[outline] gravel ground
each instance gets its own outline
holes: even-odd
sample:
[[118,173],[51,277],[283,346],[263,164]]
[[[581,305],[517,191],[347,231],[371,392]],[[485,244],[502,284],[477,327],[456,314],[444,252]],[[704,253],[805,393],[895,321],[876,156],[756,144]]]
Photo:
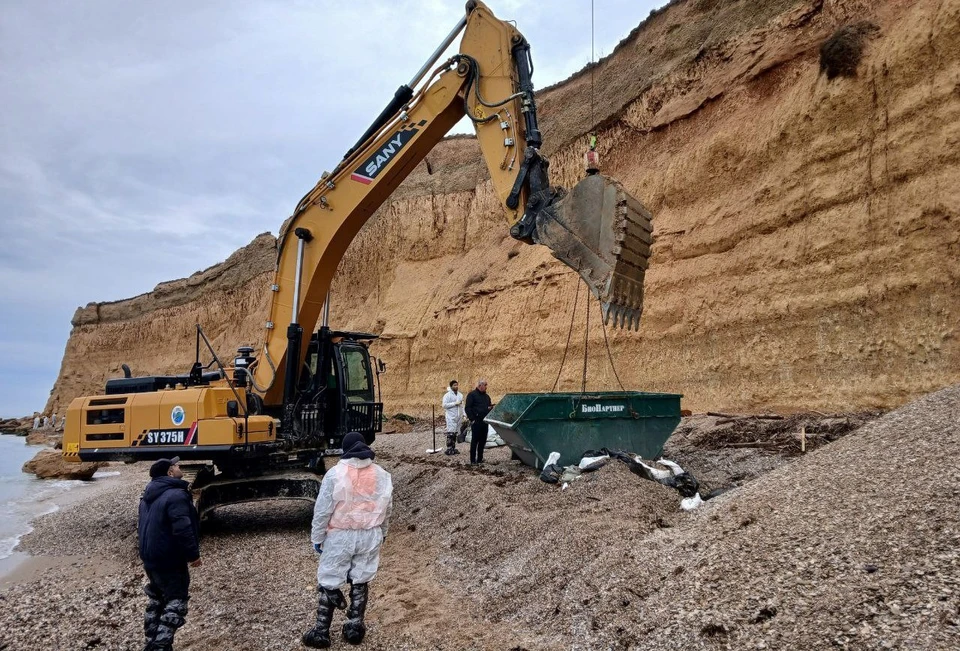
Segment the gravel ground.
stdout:
[[[677,493],[632,475],[622,464],[612,463],[563,489],[542,483],[503,449],[487,450],[488,463],[480,470],[466,466],[465,456],[424,455],[431,434],[423,431],[383,436],[376,443],[378,459],[394,475],[396,512],[368,610],[368,649],[877,649],[943,649],[960,647],[960,527],[956,504],[960,494],[960,387],[951,387],[869,423],[853,433],[801,456],[761,447],[711,449],[698,433],[716,424],[680,431],[667,453],[713,485],[739,485],[693,513],[681,513]],[[135,506],[147,476],[143,464],[120,468],[123,474],[91,492],[86,500],[39,520],[20,548],[35,554],[70,557],[61,565],[0,591],[0,649],[139,649],[142,575],[135,553]],[[270,502],[224,508],[205,529],[203,567],[195,570],[190,615],[178,638],[178,648],[194,650],[300,649],[299,635],[312,622],[316,560],[308,543],[310,504]]]

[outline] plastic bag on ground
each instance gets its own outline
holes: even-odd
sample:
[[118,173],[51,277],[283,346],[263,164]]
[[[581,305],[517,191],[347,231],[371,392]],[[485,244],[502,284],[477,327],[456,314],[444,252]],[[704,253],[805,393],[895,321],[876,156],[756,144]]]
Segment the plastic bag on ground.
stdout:
[[497,434],[495,430],[492,426],[488,425],[487,441],[484,448],[489,448],[496,447],[505,446],[506,442]]
[[564,469],[560,466],[556,464],[545,465],[540,475],[540,480],[546,483],[554,484],[558,483],[563,473]]
[[[496,447],[506,446],[506,442],[497,434],[493,427],[488,424],[487,440],[483,448],[488,449]],[[460,433],[464,440],[461,440],[458,436],[458,442],[472,442],[472,436],[468,422],[466,429]]]
[[563,473],[564,469],[556,463],[560,457],[560,452],[552,452],[548,457],[539,478],[546,483],[558,483],[560,478]]
[[669,460],[660,459],[659,463],[668,467],[669,471],[647,466],[640,457],[616,450],[610,452],[610,456],[624,462],[634,474],[677,490],[682,497],[681,506],[682,510],[692,510],[700,506],[703,501],[699,493],[699,482],[693,475],[687,472],[679,465]]
[[685,498],[681,500],[681,509],[685,511],[689,511],[694,510],[703,504],[703,500],[698,492],[693,497]]
[[580,478],[581,474],[580,469],[576,466],[571,466],[564,467],[560,479],[561,482],[568,483],[572,482]]
[[607,463],[610,459],[609,455],[603,454],[604,455],[592,456],[584,456],[577,467],[583,472],[595,471]]

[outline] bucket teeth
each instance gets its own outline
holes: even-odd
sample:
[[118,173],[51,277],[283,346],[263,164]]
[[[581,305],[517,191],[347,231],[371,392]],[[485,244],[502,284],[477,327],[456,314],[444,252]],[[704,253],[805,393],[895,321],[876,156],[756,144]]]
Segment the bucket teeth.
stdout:
[[602,308],[604,324],[609,326],[612,320],[614,327],[625,328],[632,330],[639,331],[640,320],[642,312],[642,309],[633,309],[614,304],[604,303]]
[[578,272],[601,303],[604,323],[638,330],[643,304],[643,283],[653,240],[651,214],[617,182],[598,174],[582,179],[567,195],[538,214],[533,238],[535,242],[548,246],[556,257]]

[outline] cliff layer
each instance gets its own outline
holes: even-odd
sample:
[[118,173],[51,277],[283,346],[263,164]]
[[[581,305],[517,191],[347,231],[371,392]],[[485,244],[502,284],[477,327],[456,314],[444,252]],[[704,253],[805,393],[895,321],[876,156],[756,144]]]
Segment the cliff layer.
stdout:
[[[539,95],[553,180],[569,187],[580,178],[586,132],[597,123],[604,173],[617,178],[654,213],[655,239],[640,333],[602,330],[597,303],[577,294],[578,277],[540,248],[512,242],[472,138],[443,141],[369,222],[344,258],[334,285],[332,318],[337,326],[381,333],[374,350],[390,367],[381,380],[388,411],[428,411],[450,378],[466,383],[484,375],[495,395],[513,391],[580,390],[587,344],[586,387],[682,392],[687,409],[854,409],[893,406],[960,379],[960,227],[960,0],[754,0],[683,0],[652,15],[605,60]],[[202,323],[222,356],[230,357],[237,344],[257,342],[265,316],[273,261],[272,238],[265,234],[220,265],[129,300],[79,308],[48,408],[63,410],[73,396],[98,391],[124,361],[138,373],[186,371],[193,356],[193,323]],[[830,78],[821,69],[819,47],[841,27],[862,26],[863,50],[855,75]],[[590,85],[599,89],[591,108]]]

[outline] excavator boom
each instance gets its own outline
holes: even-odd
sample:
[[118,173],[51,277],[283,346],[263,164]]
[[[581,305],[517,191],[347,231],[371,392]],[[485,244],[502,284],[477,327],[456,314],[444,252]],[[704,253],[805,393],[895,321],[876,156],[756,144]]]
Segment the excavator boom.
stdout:
[[[511,23],[499,20],[482,2],[470,1],[465,16],[410,84],[399,87],[394,99],[331,173],[325,173],[315,187],[302,199],[280,232],[274,294],[260,358],[255,368],[254,383],[266,405],[288,404],[305,354],[301,346],[304,325],[311,329],[319,319],[339,261],[364,223],[459,120],[466,115],[474,122],[480,147],[514,239],[548,246],[556,257],[578,272],[601,302],[605,318],[622,327],[638,328],[643,298],[643,279],[651,244],[650,214],[617,182],[596,173],[567,191],[550,185],[537,118],[529,43]],[[430,70],[461,30],[460,53]],[[414,91],[425,76],[425,83]]]

